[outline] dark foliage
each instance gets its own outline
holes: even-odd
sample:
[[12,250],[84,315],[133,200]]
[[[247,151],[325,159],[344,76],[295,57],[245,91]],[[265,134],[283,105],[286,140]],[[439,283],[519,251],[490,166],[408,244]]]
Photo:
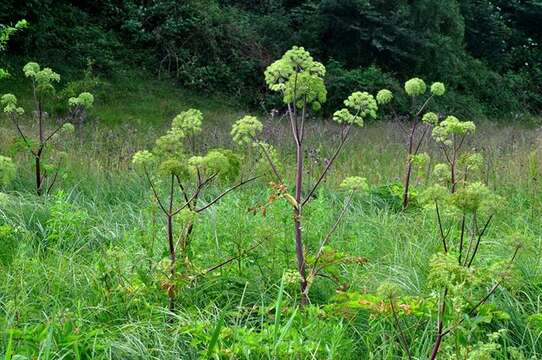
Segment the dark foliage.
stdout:
[[22,60],[33,59],[53,66],[64,73],[79,71],[91,61],[98,71],[108,74],[119,72],[125,67],[140,67],[161,77],[173,78],[181,84],[205,91],[222,92],[257,106],[262,105],[265,89],[260,75],[269,62],[294,44],[304,46],[329,67],[330,100],[326,112],[337,106],[337,102],[356,87],[370,90],[374,87],[386,86],[393,89],[412,76],[424,77],[429,81],[444,81],[451,89],[447,105],[464,114],[507,115],[524,112],[539,112],[542,107],[542,27],[542,4],[537,0],[259,0],[187,0],[183,1],[105,0],[86,2],[64,0],[26,1],[4,0],[0,5],[0,24],[10,24],[21,18],[27,19],[31,25],[29,29],[13,38],[4,61],[12,68]]

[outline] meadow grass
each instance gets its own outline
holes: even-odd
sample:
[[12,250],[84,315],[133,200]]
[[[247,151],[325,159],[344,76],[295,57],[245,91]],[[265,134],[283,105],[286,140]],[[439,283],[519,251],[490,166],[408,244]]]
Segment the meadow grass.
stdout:
[[[192,278],[178,294],[178,310],[171,322],[167,309],[167,293],[161,288],[159,263],[167,254],[163,224],[145,182],[131,170],[130,160],[134,151],[150,146],[176,112],[191,107],[204,107],[204,147],[234,147],[229,138],[230,124],[244,113],[221,101],[203,99],[151,81],[113,88],[93,112],[93,121],[83,126],[82,131],[66,143],[69,149],[65,171],[55,193],[41,199],[33,195],[30,158],[14,151],[15,132],[4,122],[0,134],[0,153],[14,156],[19,166],[17,178],[0,207],[0,287],[0,353],[7,359],[192,359],[220,354],[224,358],[400,359],[405,357],[389,314],[359,310],[355,316],[327,310],[335,303],[339,285],[361,294],[374,293],[383,282],[394,282],[409,296],[422,296],[432,290],[427,285],[428,259],[440,249],[434,213],[421,207],[399,212],[401,199],[391,193],[388,187],[400,181],[404,162],[404,134],[399,123],[377,122],[355,132],[314,201],[305,209],[305,244],[314,250],[332,225],[346,198],[337,186],[344,177],[352,175],[366,176],[372,189],[367,196],[356,197],[332,240],[333,248],[365,260],[336,268],[341,284],[322,279],[312,287],[310,307],[297,309],[298,286],[285,280],[284,272],[295,269],[291,214],[287,203],[275,202],[264,215],[248,210],[267,201],[270,191],[265,181],[258,181],[224,198],[218,205],[198,217],[192,246],[194,273],[199,274],[225,259],[242,255],[214,272]],[[541,325],[530,321],[533,315],[542,313],[541,212],[542,145],[540,128],[482,122],[467,146],[478,149],[485,157],[483,176],[488,185],[506,198],[501,212],[491,226],[480,254],[482,261],[509,259],[511,238],[524,244],[515,266],[513,281],[499,288],[489,301],[510,314],[509,318],[484,324],[486,331],[509,330],[499,341],[502,347],[517,347],[527,359],[542,358]],[[315,177],[332,152],[337,126],[315,118],[308,126],[309,172]],[[434,318],[422,317],[407,324],[412,356],[421,359],[428,356],[434,339]],[[285,119],[266,119],[265,137],[277,146],[284,163],[293,163]],[[431,180],[429,170],[417,173],[413,189],[416,194]],[[435,160],[439,151],[429,143],[427,150]],[[473,333],[472,344],[486,339]],[[242,172],[251,173],[248,158]],[[512,359],[504,350],[498,359]],[[207,197],[220,193],[214,187]],[[259,244],[253,251],[243,252],[255,244]]]

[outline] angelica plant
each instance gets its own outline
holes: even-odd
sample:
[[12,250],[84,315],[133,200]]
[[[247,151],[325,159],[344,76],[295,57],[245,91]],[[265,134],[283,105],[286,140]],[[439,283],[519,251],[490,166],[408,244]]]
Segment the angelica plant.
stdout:
[[[430,359],[436,358],[442,346],[445,336],[461,329],[470,318],[476,317],[484,304],[498,288],[509,271],[520,247],[516,245],[510,260],[506,262],[489,263],[477,262],[480,246],[494,216],[503,200],[478,180],[482,159],[481,155],[464,151],[465,138],[476,130],[473,122],[461,121],[455,117],[449,116],[433,128],[432,137],[440,145],[446,163],[437,164],[434,168],[436,183],[425,191],[423,195],[424,201],[434,207],[438,225],[438,232],[442,247],[442,252],[435,254],[429,261],[430,272],[428,278],[429,286],[435,290],[435,298],[438,305],[435,341],[431,352]],[[445,221],[445,215],[451,219]]]
[[346,107],[334,113],[333,120],[340,125],[339,139],[335,151],[317,178],[312,181],[306,181],[304,164],[306,156],[304,145],[305,137],[305,123],[311,112],[316,112],[326,100],[327,93],[324,81],[326,69],[320,62],[315,61],[308,51],[301,47],[295,46],[284,54],[282,58],[272,63],[265,71],[265,80],[270,90],[280,94],[286,107],[286,112],[291,128],[292,138],[295,148],[295,176],[292,195],[279,166],[274,148],[259,138],[263,125],[257,118],[250,116],[242,118],[233,126],[232,133],[235,141],[240,145],[250,145],[258,149],[263,159],[269,164],[275,179],[274,190],[292,206],[297,268],[300,280],[301,303],[305,304],[309,301],[308,294],[313,278],[307,274],[306,268],[307,264],[303,239],[303,209],[311,200],[315,192],[325,178],[334,162],[346,143],[354,127],[362,127],[366,118],[376,118],[378,108],[377,103],[373,96],[366,92],[355,92],[344,101]]
[[[432,126],[436,125],[439,120],[438,114],[431,112],[424,113],[435,97],[443,96],[445,92],[445,85],[440,82],[434,82],[429,89],[429,94],[427,94],[427,86],[423,79],[417,78],[413,78],[405,82],[404,87],[405,94],[411,99],[410,109],[406,117],[410,123],[410,129],[406,130],[408,135],[407,146],[407,154],[405,166],[405,171],[403,179],[403,193],[402,200],[403,210],[408,207],[410,200],[410,189],[413,172],[415,166],[420,160],[420,151],[423,143]],[[391,91],[384,89],[378,92],[376,98],[377,102],[381,106],[387,105],[392,111],[395,117],[399,118],[392,105],[393,95]]]
[[[154,147],[151,151],[145,150],[135,153],[132,161],[136,169],[145,178],[151,189],[154,198],[166,220],[166,236],[169,255],[169,259],[162,264],[168,274],[163,285],[167,292],[170,312],[174,312],[178,283],[182,280],[179,275],[179,258],[183,259],[182,265],[186,268],[190,266],[190,245],[195,217],[202,212],[219,202],[224,196],[255,178],[245,179],[230,187],[206,203],[202,203],[205,191],[212,184],[220,179],[227,182],[233,182],[239,175],[240,164],[241,158],[230,150],[218,149],[210,149],[203,155],[197,154],[197,136],[202,130],[203,115],[199,110],[191,109],[177,115],[173,120],[171,127],[166,134],[157,139]],[[182,225],[180,230],[176,229],[176,225]]]
[[33,137],[28,136],[23,129],[21,121],[25,113],[24,109],[18,105],[18,101],[15,95],[9,93],[3,95],[0,99],[3,110],[12,122],[27,150],[34,159],[35,187],[36,192],[39,196],[50,191],[55,184],[60,170],[60,162],[54,166],[46,162],[51,159],[60,135],[71,134],[74,130],[73,121],[83,114],[87,110],[93,106],[94,98],[92,94],[85,92],[68,100],[68,112],[66,116],[57,119],[53,126],[51,131],[47,132],[45,102],[56,93],[54,84],[60,82],[60,75],[49,68],[42,68],[36,62],[30,62],[24,66],[23,71],[26,77],[31,78],[35,109],[33,118],[37,126],[37,134]]

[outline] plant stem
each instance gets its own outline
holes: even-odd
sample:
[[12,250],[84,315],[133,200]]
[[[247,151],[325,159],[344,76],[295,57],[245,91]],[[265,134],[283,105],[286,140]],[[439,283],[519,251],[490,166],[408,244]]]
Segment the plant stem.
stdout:
[[297,142],[296,149],[296,172],[295,195],[296,205],[294,209],[294,220],[295,236],[296,254],[298,266],[298,271],[301,279],[300,283],[301,299],[301,304],[304,305],[308,303],[307,282],[305,268],[305,260],[302,237],[302,228],[301,224],[302,208],[301,200],[302,192],[303,162],[303,148],[301,142]]
[[403,209],[407,208],[409,204],[409,195],[410,180],[412,173],[412,157],[414,149],[414,142],[415,134],[417,126],[417,122],[415,118],[412,128],[411,132],[409,136],[409,144],[407,158],[407,163],[405,175],[404,180],[403,205]]
[[169,310],[172,314],[175,310],[175,286],[173,283],[176,273],[176,254],[174,241],[173,226],[173,214],[172,216],[173,208],[174,182],[174,175],[171,175],[171,181],[169,199],[169,210],[167,214],[167,234],[169,247],[170,259],[171,262],[170,267],[171,277],[170,282],[168,285]]

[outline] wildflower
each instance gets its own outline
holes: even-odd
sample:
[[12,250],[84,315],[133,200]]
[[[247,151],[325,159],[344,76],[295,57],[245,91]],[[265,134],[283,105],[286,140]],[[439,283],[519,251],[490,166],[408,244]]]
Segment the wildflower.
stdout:
[[378,106],[376,101],[372,95],[366,92],[359,92],[359,91],[351,94],[344,102],[346,106],[353,110],[356,115],[356,117],[360,117],[361,119],[365,119],[369,117],[375,119],[377,115]]
[[408,95],[413,97],[423,95],[426,91],[426,86],[425,82],[421,79],[417,78],[413,78],[405,82],[404,86],[405,90]]
[[369,187],[366,178],[354,176],[352,177],[348,177],[344,179],[340,185],[341,188],[345,190],[359,192],[364,192],[368,191]]
[[176,156],[182,153],[183,146],[182,141],[185,137],[185,133],[180,129],[176,128],[172,128],[168,130],[166,134],[160,137],[156,140],[156,144],[155,153],[165,156]]
[[202,124],[203,116],[202,112],[196,109],[190,109],[180,113],[173,119],[172,126],[174,128],[182,130],[184,133],[191,136],[200,133]]
[[235,142],[240,145],[249,144],[253,142],[257,134],[263,130],[263,126],[261,122],[254,116],[245,116],[240,119],[233,125],[231,133],[234,141]]
[[94,97],[91,93],[87,92],[83,92],[77,97],[73,97],[69,98],[68,103],[69,105],[73,107],[80,106],[80,107],[88,109],[92,107],[94,102]]
[[474,182],[462,188],[452,195],[452,200],[453,204],[458,208],[466,212],[476,212],[490,195],[491,195],[491,191],[485,185],[480,182]]
[[433,112],[429,112],[425,114],[424,114],[422,118],[422,122],[429,125],[437,125],[439,120],[439,118],[437,114]]
[[19,115],[21,115],[24,113],[24,109],[20,107],[17,107],[17,99],[15,95],[8,93],[3,95],[0,99],[0,104],[5,107],[3,109],[5,113],[15,113]]
[[420,197],[421,203],[425,203],[428,204],[436,202],[444,202],[448,201],[450,196],[449,192],[447,188],[438,184],[436,184],[428,188],[423,191]]
[[461,121],[454,116],[449,116],[433,129],[432,135],[435,141],[442,143],[446,145],[450,145],[449,136],[456,135],[463,136],[474,132],[476,127],[474,123],[470,121]]
[[440,164],[436,164],[433,170],[433,174],[438,181],[442,182],[446,182],[450,181],[450,176],[451,178],[450,170],[451,172],[449,165],[444,163],[438,163]]
[[308,51],[301,47],[295,46],[284,54],[282,58],[271,64],[265,71],[265,80],[269,88],[274,91],[282,92],[284,96],[282,100],[286,103],[291,103],[295,101],[295,107],[302,108],[307,104],[311,106],[313,111],[317,111],[321,108],[321,104],[326,101],[327,93],[323,79],[326,71],[324,65],[314,60]]
[[186,177],[188,174],[188,169],[180,160],[171,158],[160,163],[158,170],[159,174],[163,176],[168,176],[173,175],[181,177]]
[[431,86],[430,90],[432,94],[436,96],[440,96],[444,95],[445,91],[445,85],[441,82],[434,82]]
[[360,116],[355,116],[347,109],[343,109],[336,111],[333,115],[333,120],[340,124],[355,124],[359,126],[363,126],[363,118],[359,117]]
[[386,89],[382,89],[377,93],[376,98],[378,104],[383,105],[389,103],[393,98],[393,94],[390,90]]
[[146,150],[142,150],[144,151],[139,151],[135,153],[132,159],[132,162],[137,168],[144,169],[148,168],[150,165],[154,163],[155,159],[154,155],[148,151]]

